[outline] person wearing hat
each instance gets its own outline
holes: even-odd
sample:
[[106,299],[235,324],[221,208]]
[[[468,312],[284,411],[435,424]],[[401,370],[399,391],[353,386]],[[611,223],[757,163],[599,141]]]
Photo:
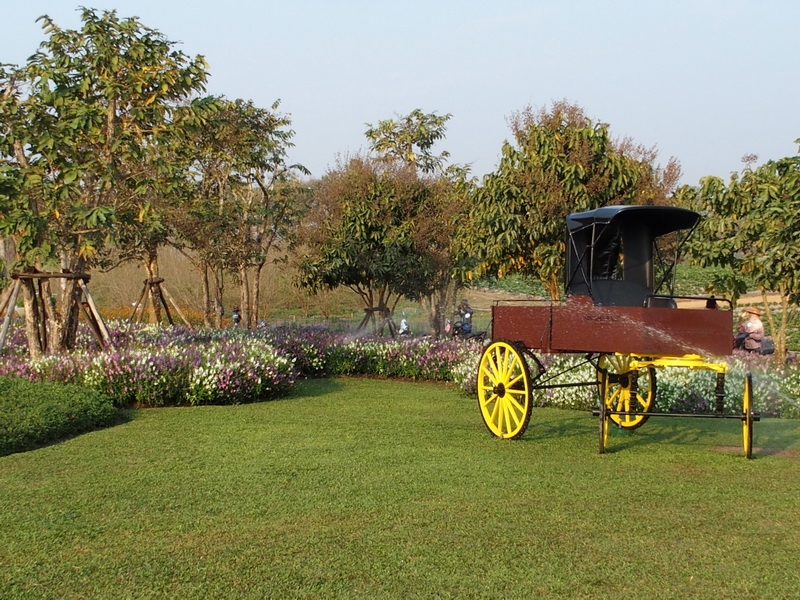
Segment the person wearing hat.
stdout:
[[742,316],[742,320],[739,324],[735,347],[753,352],[757,352],[761,350],[764,337],[764,329],[763,324],[760,318],[760,311],[754,307],[746,307],[743,311]]

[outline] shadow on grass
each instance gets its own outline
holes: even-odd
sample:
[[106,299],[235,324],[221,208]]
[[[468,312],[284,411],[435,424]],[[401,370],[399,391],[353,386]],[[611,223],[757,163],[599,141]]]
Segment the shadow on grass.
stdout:
[[521,442],[534,442],[554,438],[560,439],[584,436],[589,428],[594,432],[597,428],[595,420],[584,412],[566,411],[557,411],[564,414],[563,418],[560,414],[558,420],[537,420],[537,410],[534,408],[526,433],[517,440]]
[[776,419],[765,419],[753,425],[754,441],[754,454],[759,455],[774,455],[795,458],[800,458],[800,420]]
[[138,418],[140,410],[133,408],[122,408],[117,410],[109,418],[93,424],[88,423],[82,426],[71,427],[62,423],[51,424],[50,428],[39,429],[17,432],[14,441],[9,443],[0,443],[0,456],[22,453],[56,445],[92,432],[110,428],[128,423]]
[[[606,453],[612,453],[635,447],[659,443],[671,445],[703,445],[710,446],[716,451],[736,454],[743,452],[742,444],[730,445],[715,444],[714,440],[720,436],[741,440],[742,425],[740,419],[693,419],[685,416],[684,418],[653,418],[637,430],[629,430],[613,427],[609,430],[609,442],[606,449]],[[800,421],[780,419],[765,419],[753,424],[753,457],[772,455],[793,458],[800,458]]]
[[290,393],[283,399],[310,398],[324,396],[333,393],[340,392],[346,385],[334,378],[319,378],[317,379],[305,379],[297,381]]

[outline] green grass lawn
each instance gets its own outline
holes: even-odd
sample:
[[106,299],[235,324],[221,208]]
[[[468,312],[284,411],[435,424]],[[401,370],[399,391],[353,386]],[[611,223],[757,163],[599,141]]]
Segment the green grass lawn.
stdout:
[[796,598],[800,583],[800,421],[770,420],[755,424],[755,460],[741,457],[741,425],[733,420],[652,419],[635,433],[612,435],[607,455],[597,455],[597,420],[586,413],[536,408],[527,433],[518,441],[497,441],[486,432],[474,402],[441,385],[358,379],[303,381],[289,399],[243,406],[154,409],[135,412],[129,422],[34,451],[0,458],[0,598],[578,598],[765,599]]

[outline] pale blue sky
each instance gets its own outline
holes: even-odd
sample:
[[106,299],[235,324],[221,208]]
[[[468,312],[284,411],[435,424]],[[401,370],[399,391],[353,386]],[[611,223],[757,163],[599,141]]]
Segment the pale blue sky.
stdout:
[[684,183],[696,184],[705,174],[726,177],[742,168],[741,156],[756,153],[760,161],[798,154],[794,140],[800,137],[800,37],[800,3],[796,0],[497,0],[385,1],[243,0],[89,0],[73,3],[68,0],[1,0],[0,62],[22,64],[44,38],[36,17],[46,13],[65,29],[79,27],[78,5],[115,10],[123,17],[134,16],[178,43],[184,54],[204,54],[210,66],[209,93],[250,100],[265,108],[280,98],[282,111],[291,115],[296,135],[292,158],[319,176],[341,156],[366,148],[365,125],[419,108],[426,112],[452,113],[446,140],[436,147],[451,152],[451,162],[472,164],[473,175],[480,176],[495,169],[503,141],[511,136],[505,118],[529,105],[538,108],[564,98],[582,106],[590,117],[610,124],[612,135],[658,148],[662,164],[672,155],[682,163]]

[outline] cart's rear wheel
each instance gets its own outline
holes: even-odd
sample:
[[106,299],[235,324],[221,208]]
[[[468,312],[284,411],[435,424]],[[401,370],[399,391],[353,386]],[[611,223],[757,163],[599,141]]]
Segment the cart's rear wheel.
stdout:
[[513,439],[523,434],[527,427],[531,416],[531,378],[528,365],[522,353],[508,341],[500,340],[492,342],[484,351],[479,364],[477,388],[479,405],[484,422],[491,433],[500,438]]
[[651,411],[655,402],[656,390],[656,376],[654,367],[638,368],[632,368],[632,357],[625,355],[603,355],[599,361],[598,377],[600,381],[600,389],[603,396],[602,400],[608,410],[625,414],[610,414],[610,419],[621,428],[628,429],[636,429],[645,423],[648,418],[647,413]]
[[742,418],[743,428],[743,443],[744,453],[747,459],[752,458],[753,417],[752,384],[752,376],[749,372],[745,379],[743,397],[743,414]]

